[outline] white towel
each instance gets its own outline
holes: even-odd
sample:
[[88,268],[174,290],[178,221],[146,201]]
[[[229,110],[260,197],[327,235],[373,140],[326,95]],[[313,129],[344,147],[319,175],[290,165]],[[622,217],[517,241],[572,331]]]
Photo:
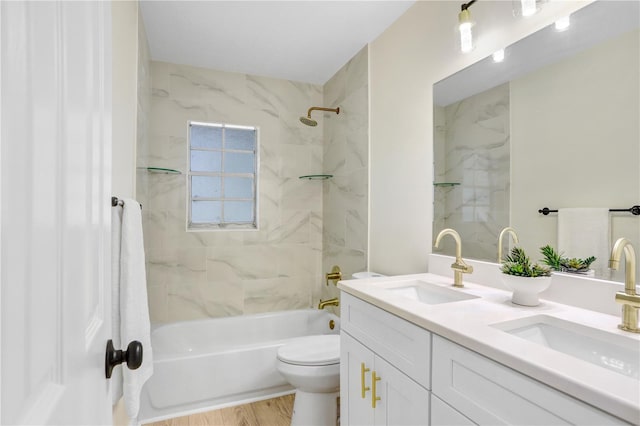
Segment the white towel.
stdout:
[[569,208],[558,210],[558,249],[565,257],[574,258],[585,258],[594,255],[597,259],[591,266],[597,275],[602,276],[608,273],[608,261],[610,254],[610,215],[607,208]]
[[[122,210],[119,267],[119,290],[113,289],[114,296],[119,292],[119,298],[114,299],[114,305],[119,299],[119,315],[114,312],[114,324],[120,322],[120,345],[116,345],[116,333],[114,333],[114,346],[124,350],[130,342],[136,340],[142,343],[143,349],[143,363],[137,370],[129,370],[124,363],[120,369],[123,380],[122,389],[127,415],[136,424],[140,405],[140,396],[143,385],[151,376],[153,372],[153,359],[150,338],[150,325],[146,284],[145,260],[143,240],[141,211],[140,206],[134,199],[124,199],[124,206]],[[117,387],[113,395],[117,402]],[[113,242],[117,237],[112,237]]]

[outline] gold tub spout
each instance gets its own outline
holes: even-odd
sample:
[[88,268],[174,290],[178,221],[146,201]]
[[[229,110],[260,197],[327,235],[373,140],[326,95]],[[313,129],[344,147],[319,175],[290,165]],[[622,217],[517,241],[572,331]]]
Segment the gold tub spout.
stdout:
[[609,267],[614,270],[618,269],[623,251],[625,256],[625,288],[624,292],[617,292],[615,298],[616,302],[622,304],[622,323],[617,327],[628,332],[640,333],[640,329],[638,326],[638,311],[640,307],[640,295],[637,294],[636,289],[635,270],[636,272],[636,256],[635,251],[628,239],[621,238],[616,241],[612,250],[609,262]]
[[320,300],[318,307],[318,309],[322,309],[326,307],[327,306],[339,306],[339,299],[337,298],[333,298],[323,301],[324,300]]
[[465,263],[462,258],[461,253],[461,249],[462,243],[459,234],[453,229],[448,228],[441,231],[438,235],[435,242],[435,247],[437,248],[441,240],[445,235],[449,235],[453,237],[456,243],[456,261],[450,266],[454,271],[454,287],[464,287],[462,280],[462,273],[473,273],[473,267]]

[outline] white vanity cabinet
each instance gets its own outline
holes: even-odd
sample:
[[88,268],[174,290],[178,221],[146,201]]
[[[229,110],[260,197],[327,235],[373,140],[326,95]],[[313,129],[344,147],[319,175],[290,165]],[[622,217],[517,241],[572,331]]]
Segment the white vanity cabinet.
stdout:
[[[601,410],[444,338],[342,291],[341,326],[341,422],[342,426],[377,425],[562,425],[568,424],[591,425],[630,424]],[[372,408],[374,374],[381,379],[376,382],[375,396],[380,398]]]
[[343,293],[342,297],[341,326],[341,425],[359,426],[364,425],[429,425],[429,363],[431,337],[429,332],[371,305]]

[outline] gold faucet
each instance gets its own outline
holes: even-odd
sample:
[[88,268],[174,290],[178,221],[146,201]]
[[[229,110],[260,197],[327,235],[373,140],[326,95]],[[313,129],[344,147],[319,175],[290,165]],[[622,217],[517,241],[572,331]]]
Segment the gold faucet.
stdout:
[[636,292],[636,282],[635,278],[636,262],[636,256],[635,251],[629,240],[625,238],[619,238],[614,245],[611,254],[609,262],[609,267],[614,270],[618,269],[622,253],[624,250],[625,258],[625,291],[616,293],[615,302],[622,304],[622,323],[617,327],[628,332],[640,333],[640,329],[638,326],[638,310],[640,307],[640,296]]
[[509,227],[505,227],[501,232],[499,235],[498,240],[498,263],[502,263],[503,251],[503,237],[505,233],[509,233],[512,237],[514,243],[518,245],[519,242],[517,234],[513,228]]
[[438,235],[435,242],[435,247],[437,248],[443,236],[447,235],[451,235],[454,239],[456,243],[456,261],[450,266],[454,271],[454,287],[464,287],[462,280],[462,273],[473,273],[473,267],[465,263],[462,259],[461,253],[461,249],[462,243],[459,234],[453,229],[448,228],[441,231]]
[[323,301],[324,300],[320,300],[318,307],[318,309],[322,309],[326,307],[327,306],[331,305],[335,306],[339,306],[339,299],[337,298],[333,298]]

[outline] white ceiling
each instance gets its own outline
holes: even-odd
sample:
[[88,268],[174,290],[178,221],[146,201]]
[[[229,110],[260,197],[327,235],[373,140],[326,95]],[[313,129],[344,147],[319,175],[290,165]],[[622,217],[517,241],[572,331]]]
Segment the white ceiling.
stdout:
[[152,1],[142,0],[141,9],[153,60],[184,64],[226,71],[258,75],[317,84],[323,84],[360,50],[379,35],[412,5],[414,1],[395,0],[377,1],[211,1]]

